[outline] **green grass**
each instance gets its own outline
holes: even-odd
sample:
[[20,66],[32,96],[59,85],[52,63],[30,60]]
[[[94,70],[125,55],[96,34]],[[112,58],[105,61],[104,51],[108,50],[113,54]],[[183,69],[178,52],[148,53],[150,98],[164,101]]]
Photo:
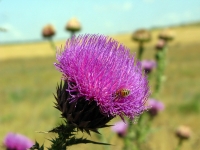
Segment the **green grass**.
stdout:
[[[24,134],[28,136],[33,140],[37,139],[41,143],[48,145],[47,139],[49,135],[34,132],[37,131],[46,131],[51,129],[61,121],[60,114],[53,106],[54,99],[53,94],[55,92],[56,86],[60,81],[61,74],[57,71],[53,65],[56,58],[48,55],[48,57],[37,57],[33,58],[29,57],[22,59],[7,59],[0,61],[0,103],[0,140],[1,142],[8,131],[16,132]],[[165,103],[166,108],[153,122],[154,128],[159,127],[159,130],[150,136],[147,143],[150,150],[170,150],[174,148],[178,142],[174,134],[176,127],[182,124],[190,126],[193,132],[193,135],[191,139],[183,144],[182,150],[196,150],[200,147],[200,143],[197,142],[200,136],[199,125],[200,127],[200,97],[199,93],[200,89],[200,69],[200,57],[200,43],[195,39],[199,38],[199,34],[195,35],[194,40],[186,40],[186,34],[191,33],[195,33],[194,28],[198,34],[200,30],[198,28],[192,27],[192,29],[184,27],[180,27],[175,30],[182,35],[176,37],[175,41],[169,44],[168,61],[166,72],[167,79],[161,93],[159,99]],[[133,52],[137,51],[137,45],[130,40],[130,34],[119,35],[113,37],[125,44]],[[155,30],[153,35],[154,39],[150,44],[146,44],[146,50],[144,54],[144,58],[153,58],[155,53],[154,47],[156,36],[159,30]],[[103,146],[85,145],[80,145],[78,146],[70,147],[70,149],[103,149]],[[111,149],[121,149],[122,143],[120,139],[114,136],[111,140],[111,143],[116,146],[111,146]],[[110,134],[110,127],[101,131],[107,139]],[[153,82],[149,81],[153,92]],[[5,47],[9,50],[9,44]],[[30,47],[35,46],[32,43]],[[41,43],[38,46],[36,43],[38,49]],[[50,48],[49,51],[53,51]]]
[[183,103],[178,106],[180,113],[184,114],[182,115],[189,114],[196,114],[200,113],[200,95],[199,93],[193,96],[192,94],[188,94],[187,97],[187,98]]

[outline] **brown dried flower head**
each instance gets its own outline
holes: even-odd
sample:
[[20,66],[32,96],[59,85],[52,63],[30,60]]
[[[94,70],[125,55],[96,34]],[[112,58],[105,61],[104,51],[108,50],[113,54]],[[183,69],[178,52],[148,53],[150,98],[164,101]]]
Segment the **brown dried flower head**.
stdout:
[[160,34],[159,33],[159,38],[164,40],[167,41],[173,40],[175,36],[175,32],[171,29],[167,28],[163,30],[162,30]]
[[151,35],[149,31],[145,29],[140,29],[136,31],[135,31],[132,36],[132,39],[136,41],[143,42],[147,42],[151,40]]
[[182,125],[178,127],[176,131],[176,136],[181,139],[189,139],[191,136],[191,129],[189,127]]
[[49,25],[44,26],[42,30],[42,33],[43,37],[53,37],[51,36],[55,35],[56,32],[54,28],[51,24],[47,24]]
[[71,32],[75,32],[81,30],[81,25],[79,21],[75,18],[73,18],[68,21],[65,29]]

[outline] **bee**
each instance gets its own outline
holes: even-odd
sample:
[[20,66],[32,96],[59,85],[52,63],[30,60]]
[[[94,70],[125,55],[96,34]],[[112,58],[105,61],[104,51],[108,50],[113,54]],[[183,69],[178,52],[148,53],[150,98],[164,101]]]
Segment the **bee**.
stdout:
[[117,90],[116,93],[115,93],[112,95],[116,98],[123,98],[128,96],[129,94],[130,96],[130,90],[126,89],[119,89],[121,90]]

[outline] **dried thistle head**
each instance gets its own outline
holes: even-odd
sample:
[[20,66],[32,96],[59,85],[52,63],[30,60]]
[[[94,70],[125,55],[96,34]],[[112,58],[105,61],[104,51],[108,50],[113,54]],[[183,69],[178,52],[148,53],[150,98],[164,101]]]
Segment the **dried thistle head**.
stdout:
[[189,139],[191,136],[191,129],[187,126],[182,125],[177,128],[175,133],[178,138],[183,139]]
[[132,38],[134,41],[141,42],[147,42],[151,40],[151,35],[149,31],[145,29],[140,29],[138,30],[137,30],[133,33]]
[[169,28],[165,28],[167,29],[162,30],[160,34],[159,33],[159,38],[165,40],[165,41],[169,41],[173,40],[175,36],[175,32],[171,29]]
[[71,32],[76,32],[81,30],[81,25],[79,21],[75,18],[73,18],[68,21],[66,26],[65,29]]
[[49,24],[45,26],[44,26],[42,30],[42,36],[45,38],[49,38],[55,35],[56,32],[54,27],[52,26],[54,25]]

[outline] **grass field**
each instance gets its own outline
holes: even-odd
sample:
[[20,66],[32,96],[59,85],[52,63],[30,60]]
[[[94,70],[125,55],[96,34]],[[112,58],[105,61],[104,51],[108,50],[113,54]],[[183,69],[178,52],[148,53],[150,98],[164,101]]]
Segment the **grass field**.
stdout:
[[[53,106],[53,94],[55,91],[56,85],[60,80],[61,74],[57,71],[53,65],[55,61],[55,53],[47,42],[43,42],[39,43],[5,45],[0,46],[0,103],[0,141],[2,141],[5,135],[10,131],[24,134],[33,140],[37,139],[41,143],[45,142],[46,146],[49,142],[45,139],[52,135],[48,135],[34,132],[37,131],[46,131],[51,129],[60,122],[60,114]],[[168,61],[166,72],[167,79],[163,88],[159,99],[164,102],[166,106],[165,110],[153,121],[153,126],[159,128],[159,130],[150,136],[147,142],[150,150],[170,150],[174,149],[178,141],[174,135],[174,131],[176,127],[182,124],[190,126],[193,132],[192,138],[184,143],[182,149],[185,150],[198,150],[200,147],[200,132],[199,128],[200,124],[200,75],[200,26],[187,26],[183,27],[174,27],[176,34],[175,40],[169,44]],[[153,40],[145,45],[146,49],[144,54],[144,58],[153,59],[155,54],[154,45],[156,42],[159,29],[152,31],[153,36]],[[132,52],[136,52],[137,48],[137,44],[131,41],[131,34],[123,34],[119,35],[113,35],[113,37],[131,49]],[[79,149],[103,149],[103,146],[89,145],[80,145],[69,148],[72,150]],[[111,146],[111,149],[119,150],[121,147],[121,141],[116,137],[112,137],[111,142],[115,146]],[[101,130],[108,138],[108,133],[110,132],[110,128]],[[60,41],[55,43],[58,46],[64,45],[65,41]],[[153,85],[150,81],[153,90]]]

